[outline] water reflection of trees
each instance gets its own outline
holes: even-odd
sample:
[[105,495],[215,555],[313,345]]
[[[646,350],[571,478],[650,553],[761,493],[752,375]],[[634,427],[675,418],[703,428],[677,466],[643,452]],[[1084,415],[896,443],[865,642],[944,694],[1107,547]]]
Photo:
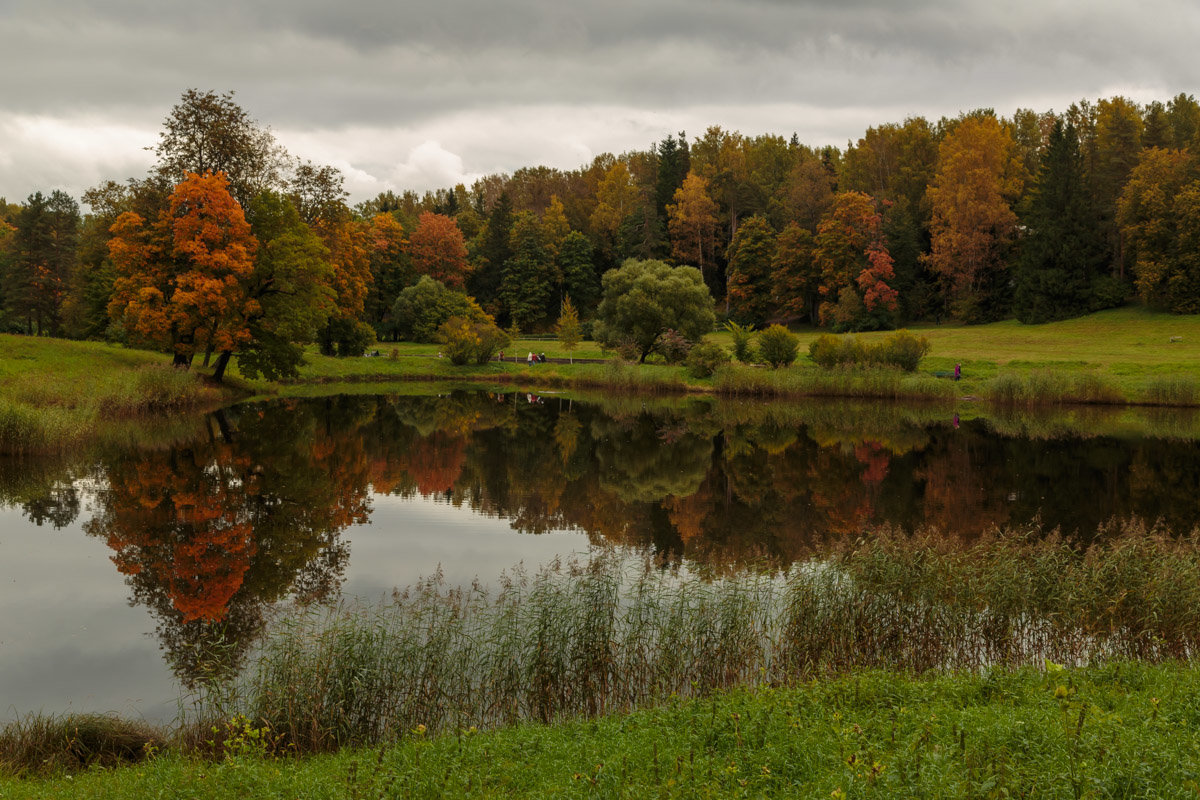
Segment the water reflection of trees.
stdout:
[[[89,503],[96,509],[84,529],[107,543],[137,602],[153,610],[168,659],[182,677],[193,680],[237,667],[273,603],[290,596],[313,601],[338,587],[348,554],[340,532],[369,517],[371,492],[432,497],[510,520],[516,530],[534,533],[570,528],[586,531],[594,540],[653,548],[663,556],[723,565],[763,559],[782,563],[883,521],[908,529],[931,526],[960,537],[1039,516],[1046,527],[1090,532],[1112,516],[1162,518],[1179,530],[1195,525],[1200,453],[1191,440],[1121,438],[1017,420],[951,422],[942,412],[886,406],[622,402],[610,409],[553,398],[459,392],[441,396],[341,397],[242,406],[208,417],[207,436],[155,449],[115,454],[80,464],[0,465],[0,501],[19,505],[36,524],[66,525]],[[1023,424],[1040,432],[1035,436],[1010,435]]]

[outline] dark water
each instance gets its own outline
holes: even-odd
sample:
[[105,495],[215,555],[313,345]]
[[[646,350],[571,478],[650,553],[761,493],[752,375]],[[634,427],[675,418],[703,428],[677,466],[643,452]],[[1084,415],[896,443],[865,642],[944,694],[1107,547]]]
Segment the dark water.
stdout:
[[597,405],[558,398],[461,392],[438,396],[349,396],[243,405],[197,420],[193,436],[104,449],[70,458],[0,462],[0,719],[35,710],[109,710],[161,719],[173,717],[181,685],[231,673],[243,664],[268,614],[280,604],[383,595],[439,568],[453,581],[492,580],[519,560],[532,565],[606,544],[648,549],[661,559],[722,567],[753,562],[788,563],[872,525],[933,526],[950,536],[971,537],[995,525],[1040,523],[1087,535],[1111,517],[1159,519],[1182,531],[1199,520],[1200,455],[1193,417],[1120,411],[1038,417],[960,418],[944,410],[844,404],[771,404],[624,400]]

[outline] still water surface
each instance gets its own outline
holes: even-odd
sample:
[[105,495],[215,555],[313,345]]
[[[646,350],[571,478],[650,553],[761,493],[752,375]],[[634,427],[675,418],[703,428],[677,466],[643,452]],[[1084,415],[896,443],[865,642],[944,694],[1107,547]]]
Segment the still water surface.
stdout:
[[719,568],[755,563],[787,564],[868,526],[936,527],[948,536],[971,537],[993,526],[1029,523],[1087,533],[1111,517],[1161,519],[1179,531],[1197,525],[1200,458],[1194,415],[1095,410],[1047,417],[958,418],[952,411],[872,405],[720,403],[708,400],[578,402],[552,396],[458,392],[438,396],[349,396],[241,405],[198,420],[192,436],[53,459],[0,463],[0,720],[30,711],[103,710],[167,721],[175,715],[182,687],[244,664],[269,613],[282,605],[346,597],[379,598],[441,568],[449,582],[491,581],[517,562],[536,565],[605,545],[647,549],[666,562],[699,562]]

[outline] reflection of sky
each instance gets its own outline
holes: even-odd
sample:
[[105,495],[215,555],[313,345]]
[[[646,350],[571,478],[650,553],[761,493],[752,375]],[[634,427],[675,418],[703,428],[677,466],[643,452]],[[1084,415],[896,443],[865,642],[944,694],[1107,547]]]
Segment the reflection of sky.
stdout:
[[110,560],[111,551],[102,541],[82,533],[83,517],[61,530],[33,525],[15,508],[1,508],[0,517],[0,720],[28,711],[112,711],[128,715],[162,718],[174,715],[176,692],[153,635],[154,621],[144,608],[130,608],[128,588]]
[[[167,721],[176,715],[178,692],[154,637],[156,620],[146,607],[129,605],[129,589],[109,558],[112,553],[102,540],[84,535],[81,524],[90,516],[85,511],[75,523],[61,530],[34,526],[17,508],[0,508],[0,722],[30,711],[112,711],[128,716]],[[440,564],[448,584],[466,584],[477,577],[486,583],[520,561],[531,569],[556,557],[588,551],[586,536],[576,532],[535,536],[514,532],[507,520],[481,516],[446,503],[376,495],[371,523],[350,528],[341,535],[351,544],[350,560],[346,572],[345,593],[373,601],[435,572]]]
[[346,571],[345,594],[372,599],[431,575],[440,566],[448,584],[465,586],[478,576],[485,583],[521,561],[528,567],[551,561],[555,556],[588,552],[588,542],[584,533],[572,532],[537,535],[515,533],[509,520],[475,514],[467,508],[423,498],[405,499],[393,496],[375,495],[372,500],[373,510],[370,524],[352,528],[343,535],[351,544],[350,562]]

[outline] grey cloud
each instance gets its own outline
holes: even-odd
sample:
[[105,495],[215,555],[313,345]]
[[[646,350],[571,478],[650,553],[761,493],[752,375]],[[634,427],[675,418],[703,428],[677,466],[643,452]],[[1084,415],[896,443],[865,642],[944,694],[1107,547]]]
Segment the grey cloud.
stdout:
[[[163,0],[0,0],[0,70],[23,79],[7,83],[0,104],[0,123],[17,116],[118,119],[146,130],[149,146],[159,123],[185,87],[236,91],[238,100],[260,121],[280,130],[337,132],[366,126],[414,132],[470,111],[496,134],[522,109],[597,107],[663,115],[665,134],[692,108],[732,109],[724,119],[745,119],[745,108],[775,104],[801,106],[832,119],[843,110],[877,123],[891,121],[890,111],[934,116],[986,105],[1008,114],[1018,105],[1041,109],[1127,86],[1172,93],[1194,90],[1200,78],[1190,37],[1200,24],[1200,10],[1181,0],[1156,0],[1139,4],[1091,3],[1084,7],[1068,0],[973,0],[612,0],[603,4],[585,0],[429,0],[385,3],[360,0],[331,4],[324,0],[220,0],[188,4]],[[528,142],[526,163],[540,163],[535,142]],[[780,120],[773,133],[800,127],[795,121]],[[839,140],[857,137],[862,129],[844,131]],[[815,118],[808,129],[829,127]]]

